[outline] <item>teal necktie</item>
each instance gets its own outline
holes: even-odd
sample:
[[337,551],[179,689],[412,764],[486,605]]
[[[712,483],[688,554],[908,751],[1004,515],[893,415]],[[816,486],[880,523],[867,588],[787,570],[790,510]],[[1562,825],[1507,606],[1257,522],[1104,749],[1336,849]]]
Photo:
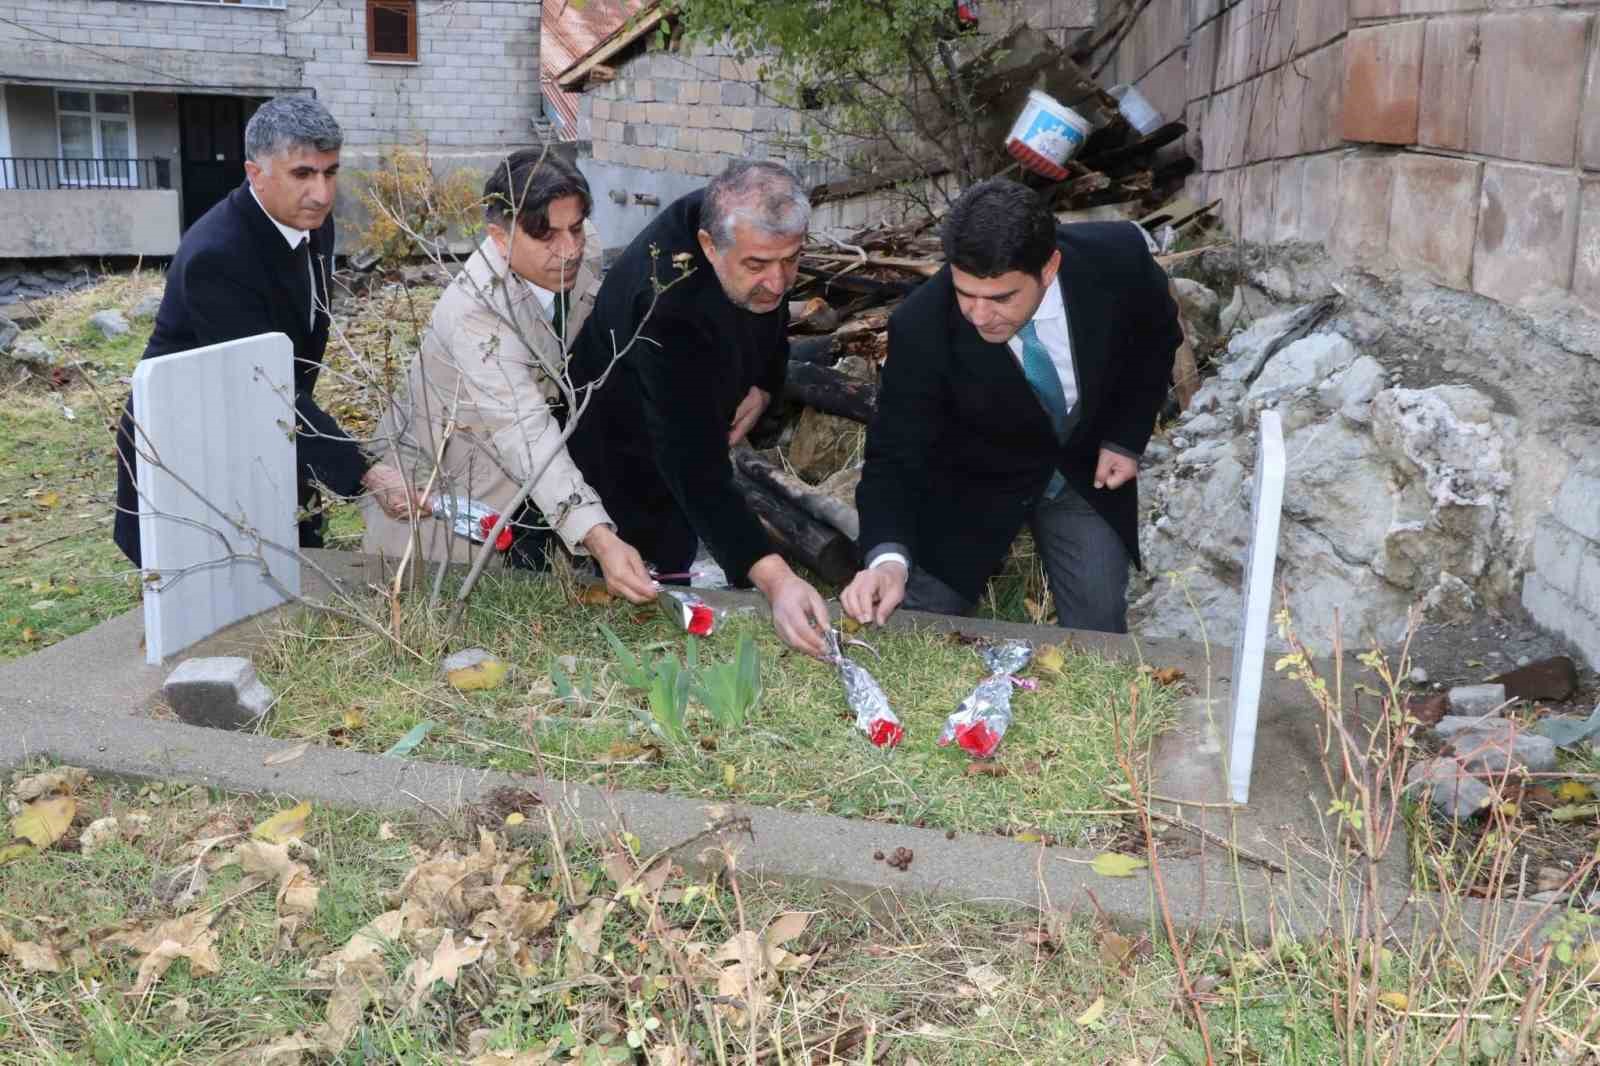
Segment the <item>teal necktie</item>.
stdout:
[[[1067,414],[1067,406],[1064,390],[1058,373],[1043,342],[1039,339],[1035,323],[1030,321],[1017,332],[1022,341],[1022,367],[1024,375],[1050,419],[1058,440],[1064,439]],[[1053,474],[1045,493],[1047,499],[1057,497],[1066,484],[1058,469]]]

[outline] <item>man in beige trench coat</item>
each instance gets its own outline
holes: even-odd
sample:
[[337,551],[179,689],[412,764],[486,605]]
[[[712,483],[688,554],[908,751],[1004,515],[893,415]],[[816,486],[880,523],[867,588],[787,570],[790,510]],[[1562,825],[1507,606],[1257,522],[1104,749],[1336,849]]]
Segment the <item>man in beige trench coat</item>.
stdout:
[[[477,500],[498,511],[510,503],[526,479],[543,470],[529,497],[532,507],[516,515],[515,545],[506,556],[516,565],[541,566],[548,528],[573,554],[594,556],[611,590],[637,603],[654,598],[656,589],[638,552],[618,537],[604,505],[569,456],[553,406],[562,398],[555,382],[565,368],[567,348],[592,309],[598,282],[598,249],[588,217],[593,203],[586,181],[572,165],[540,148],[515,152],[498,166],[485,186],[486,238],[438,301],[419,352],[408,371],[406,389],[382,421],[377,446],[419,485],[427,485],[447,427],[439,469],[430,496]],[[405,553],[412,527],[368,505],[363,551],[397,560]],[[431,561],[467,561],[476,546],[451,530],[449,521],[420,518],[421,547]]]

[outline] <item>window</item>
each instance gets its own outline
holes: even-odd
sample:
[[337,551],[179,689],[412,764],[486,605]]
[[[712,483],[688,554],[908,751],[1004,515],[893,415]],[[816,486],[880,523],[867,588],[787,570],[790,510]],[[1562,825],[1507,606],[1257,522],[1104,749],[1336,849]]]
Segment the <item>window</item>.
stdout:
[[56,90],[57,103],[61,183],[73,185],[127,185],[136,183],[135,163],[136,147],[131,94]]
[[367,0],[367,34],[368,56],[370,60],[393,61],[416,61],[418,57],[417,38],[417,13],[415,0]]

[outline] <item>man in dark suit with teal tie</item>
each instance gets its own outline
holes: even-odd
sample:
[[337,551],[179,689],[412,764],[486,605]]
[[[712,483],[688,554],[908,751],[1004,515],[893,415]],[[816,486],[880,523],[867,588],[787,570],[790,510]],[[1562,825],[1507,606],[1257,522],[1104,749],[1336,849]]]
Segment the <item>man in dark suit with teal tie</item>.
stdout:
[[1166,278],[1137,226],[1130,223],[1087,223],[1058,226],[1041,197],[1018,183],[995,178],[971,187],[950,209],[941,234],[948,265],[905,301],[890,319],[888,357],[857,496],[866,566],[841,596],[844,609],[860,622],[883,622],[900,606],[953,614],[969,613],[1025,523],[1033,531],[1062,627],[1126,633],[1126,583],[1130,563],[1138,563],[1136,470],[1167,392],[1182,331]]

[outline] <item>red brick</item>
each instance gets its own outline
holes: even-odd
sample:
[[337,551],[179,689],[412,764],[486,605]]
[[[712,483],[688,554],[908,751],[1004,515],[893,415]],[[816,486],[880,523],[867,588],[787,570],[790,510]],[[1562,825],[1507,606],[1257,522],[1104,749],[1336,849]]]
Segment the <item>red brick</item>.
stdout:
[[1473,289],[1482,295],[1513,305],[1546,289],[1569,289],[1573,278],[1572,266],[1577,227],[1579,183],[1575,176],[1537,168],[1487,163],[1482,180],[1476,245],[1473,260]]
[[1467,144],[1469,107],[1479,48],[1479,19],[1474,17],[1430,19],[1426,33],[1417,144],[1464,151]]
[[1582,188],[1577,240],[1577,251],[1572,289],[1576,297],[1596,313],[1600,315],[1600,181],[1585,181]]
[[1295,53],[1300,54],[1315,50],[1346,31],[1348,20],[1347,5],[1339,0],[1301,0],[1298,10],[1295,34]]
[[1313,152],[1339,148],[1343,142],[1340,127],[1342,105],[1345,40],[1341,40],[1297,60],[1292,69],[1305,75],[1305,83],[1303,87],[1300,142],[1302,151]]
[[1300,239],[1300,224],[1305,160],[1297,158],[1279,161],[1275,165],[1273,204],[1273,222],[1271,240],[1276,243]]
[[1210,94],[1216,82],[1220,23],[1212,20],[1192,32],[1187,45],[1185,62],[1186,72],[1186,93],[1189,100],[1198,100]]
[[1470,284],[1482,164],[1474,161],[1419,154],[1406,154],[1395,159],[1388,249],[1398,265],[1423,272],[1438,283],[1465,290]]
[[1480,23],[1480,53],[1474,76],[1468,122],[1468,150],[1528,162],[1567,165],[1574,163],[1574,131],[1578,123],[1587,52],[1590,16],[1575,12],[1531,11],[1484,16]]
[[1303,161],[1299,221],[1299,239],[1312,242],[1327,242],[1337,216],[1341,159],[1339,154],[1327,153],[1305,157]]
[[1241,211],[1242,221],[1242,237],[1246,242],[1267,243],[1273,239],[1274,223],[1274,200],[1276,188],[1276,166],[1272,164],[1259,164],[1245,169],[1243,182]]
[[1345,42],[1345,67],[1341,130],[1346,140],[1396,144],[1413,144],[1417,133],[1421,66],[1426,22],[1417,20],[1356,29],[1350,32]]
[[1393,156],[1389,154],[1353,153],[1342,158],[1339,179],[1339,203],[1328,243],[1330,251],[1347,262],[1370,264],[1383,260],[1387,252],[1393,177]]
[[1600,170],[1600,32],[1597,32],[1591,49],[1588,75],[1583,96],[1585,103],[1585,111],[1581,133],[1580,162],[1585,169]]

